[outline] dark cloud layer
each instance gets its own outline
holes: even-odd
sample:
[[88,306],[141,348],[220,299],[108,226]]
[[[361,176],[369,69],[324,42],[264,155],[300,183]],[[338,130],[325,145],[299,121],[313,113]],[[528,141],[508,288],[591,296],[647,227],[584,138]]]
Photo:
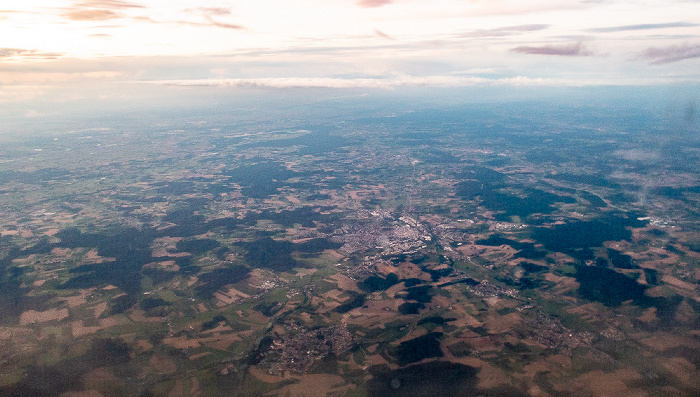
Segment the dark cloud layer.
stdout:
[[593,54],[586,49],[583,43],[579,42],[575,43],[556,45],[551,45],[535,47],[533,46],[521,46],[511,49],[510,51],[524,54],[545,55],[568,56],[589,56]]
[[700,25],[692,23],[684,22],[672,22],[674,23],[650,24],[646,24],[630,25],[610,27],[600,28],[596,28],[588,29],[589,32],[604,33],[626,31],[646,30],[659,29],[671,28],[686,27],[695,27]]
[[683,45],[665,47],[650,47],[639,57],[650,61],[650,64],[655,65],[666,64],[694,58],[700,57],[700,44],[689,45],[688,43]]

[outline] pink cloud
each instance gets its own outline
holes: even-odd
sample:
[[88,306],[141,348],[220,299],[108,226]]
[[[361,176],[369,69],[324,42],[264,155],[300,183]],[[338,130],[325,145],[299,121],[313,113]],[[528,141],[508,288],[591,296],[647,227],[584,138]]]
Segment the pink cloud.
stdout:
[[213,26],[221,28],[238,30],[239,29],[243,29],[243,26],[235,24],[232,24],[216,21],[212,18],[209,16],[206,17],[212,26]]
[[87,0],[81,2],[76,5],[76,7],[103,8],[117,9],[130,8],[146,8],[143,6],[138,4],[130,3],[118,0]]
[[593,54],[585,48],[582,42],[575,43],[556,45],[551,45],[535,47],[533,46],[522,46],[511,49],[510,51],[526,54],[541,55],[571,56],[589,56]]
[[37,59],[56,59],[63,55],[59,53],[44,52],[40,52],[37,50],[22,49],[12,48],[0,48],[0,59],[7,58]]
[[700,57],[700,44],[691,45],[685,44],[681,46],[657,47],[648,48],[645,53],[640,57],[649,60],[652,65],[666,64],[694,58]]
[[392,0],[359,0],[357,4],[362,7],[370,8],[374,8],[383,6],[389,4],[390,4],[394,1]]
[[231,11],[229,8],[217,7],[200,7],[196,8],[188,8],[183,11],[189,12],[193,12],[208,15],[223,16],[227,15],[231,15]]
[[103,9],[86,9],[84,10],[76,10],[70,11],[62,15],[66,18],[75,21],[100,21],[114,19],[123,17],[121,15],[112,11]]
[[382,38],[390,40],[395,40],[395,38],[379,30],[375,29],[374,32],[375,35]]

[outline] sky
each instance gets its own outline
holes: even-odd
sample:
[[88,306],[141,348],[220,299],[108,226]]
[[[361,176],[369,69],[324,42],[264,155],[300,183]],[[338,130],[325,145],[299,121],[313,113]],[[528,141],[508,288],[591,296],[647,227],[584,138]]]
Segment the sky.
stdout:
[[258,87],[278,89],[306,87],[392,89],[400,87],[525,86],[581,86],[699,84],[700,80],[700,1],[590,0],[327,0],[129,0],[0,0],[0,104],[29,117],[40,115],[39,104],[116,100],[137,101],[151,94],[185,95],[187,87],[211,87],[234,90],[238,87]]

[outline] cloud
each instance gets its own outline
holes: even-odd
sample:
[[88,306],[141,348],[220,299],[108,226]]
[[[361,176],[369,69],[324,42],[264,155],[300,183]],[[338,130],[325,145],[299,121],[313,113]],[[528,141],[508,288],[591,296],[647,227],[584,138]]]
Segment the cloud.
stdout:
[[126,72],[118,70],[109,70],[103,69],[76,71],[71,72],[61,71],[62,67],[57,67],[52,62],[52,66],[46,67],[47,63],[29,69],[24,65],[14,68],[12,66],[22,65],[20,64],[0,63],[0,84],[4,88],[21,85],[52,86],[75,82],[84,83],[87,78],[95,82],[101,82],[122,80],[126,76]]
[[76,3],[76,8],[87,8],[116,9],[139,8],[147,8],[141,5],[117,0],[87,0],[80,2]]
[[[244,27],[240,25],[227,23],[216,21],[211,17],[207,15],[207,20],[209,21],[209,25],[221,28],[238,30],[240,29],[244,29]],[[197,24],[206,26],[208,24]]]
[[357,4],[362,7],[369,8],[374,8],[379,7],[390,4],[394,1],[392,0],[358,0]]
[[548,12],[557,11],[585,10],[594,6],[579,2],[547,1],[540,2],[530,1],[531,2],[513,0],[513,1],[504,0],[494,1],[495,0],[479,2],[478,0],[470,2],[481,5],[469,11],[466,17],[501,16],[508,15],[521,16],[528,14],[540,14]]
[[664,47],[650,47],[642,54],[638,58],[649,60],[652,65],[666,64],[694,58],[700,57],[700,44],[695,44],[691,45],[686,44],[680,45]]
[[188,87],[251,87],[280,89],[297,88],[367,88],[390,89],[409,86],[454,87],[463,87],[481,85],[571,85],[575,83],[556,80],[519,76],[508,78],[491,79],[479,77],[447,76],[403,76],[384,78],[334,78],[322,77],[302,78],[298,77],[280,78],[249,78],[215,79],[167,80],[140,81],[134,83]]
[[103,21],[117,19],[127,19],[133,21],[144,23],[163,24],[172,24],[203,27],[216,27],[228,29],[242,29],[243,26],[221,22],[214,20],[210,15],[225,15],[230,14],[230,10],[224,8],[210,7],[201,7],[193,9],[185,9],[186,12],[196,12],[203,15],[207,22],[198,22],[182,20],[170,20],[160,21],[144,15],[136,16],[130,16],[111,10],[134,8],[147,8],[141,5],[117,0],[89,0],[75,3],[74,7],[66,11],[62,16],[73,21]]
[[542,24],[528,24],[526,25],[522,25],[512,26],[490,29],[482,29],[476,30],[460,35],[460,37],[495,37],[506,36],[515,34],[519,34],[525,32],[537,31],[547,29],[550,25]]
[[588,32],[604,33],[626,31],[646,30],[659,29],[671,28],[686,27],[694,27],[699,26],[698,24],[685,22],[671,22],[673,23],[649,24],[627,25],[621,26],[598,28],[587,29]]
[[[215,20],[209,15],[204,15],[205,22],[201,22],[182,20],[156,20],[148,16],[133,16],[129,17],[119,13],[103,9],[90,9],[88,10],[73,10],[63,14],[66,18],[77,21],[100,21],[124,18],[134,22],[157,24],[169,24],[202,27],[213,27],[236,30],[245,29],[242,25],[222,22]],[[104,38],[109,35],[103,35]]]
[[138,4],[117,0],[83,0],[85,1],[74,2],[73,6],[67,9],[62,15],[63,17],[73,21],[102,21],[125,18],[125,15],[115,10],[131,9],[136,8],[147,8]]
[[375,28],[374,33],[377,37],[379,37],[390,40],[396,40],[395,38]]
[[30,50],[28,50],[11,48],[0,48],[0,58],[12,57],[13,56],[19,55],[28,51]]
[[0,19],[6,19],[12,14],[16,14],[21,13],[17,11],[7,10],[0,10]]
[[543,55],[570,56],[588,56],[593,54],[585,48],[582,42],[577,43],[575,43],[556,45],[550,45],[537,47],[527,46],[521,46],[511,49],[510,51],[524,54]]
[[183,10],[186,12],[193,12],[207,15],[222,16],[227,15],[231,15],[231,11],[229,8],[217,7],[200,7],[196,8],[190,8]]
[[37,50],[22,49],[12,48],[0,48],[0,60],[7,59],[21,59],[25,60],[38,59],[55,59],[60,57],[64,54],[60,53],[46,52],[40,52]]
[[103,9],[79,9],[77,10],[68,11],[62,15],[66,18],[75,21],[101,21],[121,18],[124,17],[120,14],[109,10]]
[[[202,13],[207,22],[201,22],[182,20],[166,20],[160,21],[147,16],[136,16],[131,18],[132,20],[145,23],[162,24],[172,24],[188,26],[205,27],[214,27],[237,30],[245,29],[245,27],[241,25],[217,21],[218,20],[213,19],[211,15],[224,15],[223,10],[230,14],[226,9],[220,8],[204,8],[189,9],[183,10],[189,12],[194,12],[196,11]],[[215,10],[213,14],[211,10]]]

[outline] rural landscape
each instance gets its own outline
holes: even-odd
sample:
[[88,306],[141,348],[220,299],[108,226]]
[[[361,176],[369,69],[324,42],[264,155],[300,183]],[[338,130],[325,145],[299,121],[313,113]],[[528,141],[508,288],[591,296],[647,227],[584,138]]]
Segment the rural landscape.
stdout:
[[535,101],[431,106],[400,103],[376,107],[368,98],[349,99],[258,114],[259,109],[123,115],[35,126],[42,133],[1,136],[0,163],[0,395],[15,396],[426,396],[689,396],[698,394],[700,357],[700,178],[697,124],[692,113],[654,112],[644,108],[575,103],[550,106]]

